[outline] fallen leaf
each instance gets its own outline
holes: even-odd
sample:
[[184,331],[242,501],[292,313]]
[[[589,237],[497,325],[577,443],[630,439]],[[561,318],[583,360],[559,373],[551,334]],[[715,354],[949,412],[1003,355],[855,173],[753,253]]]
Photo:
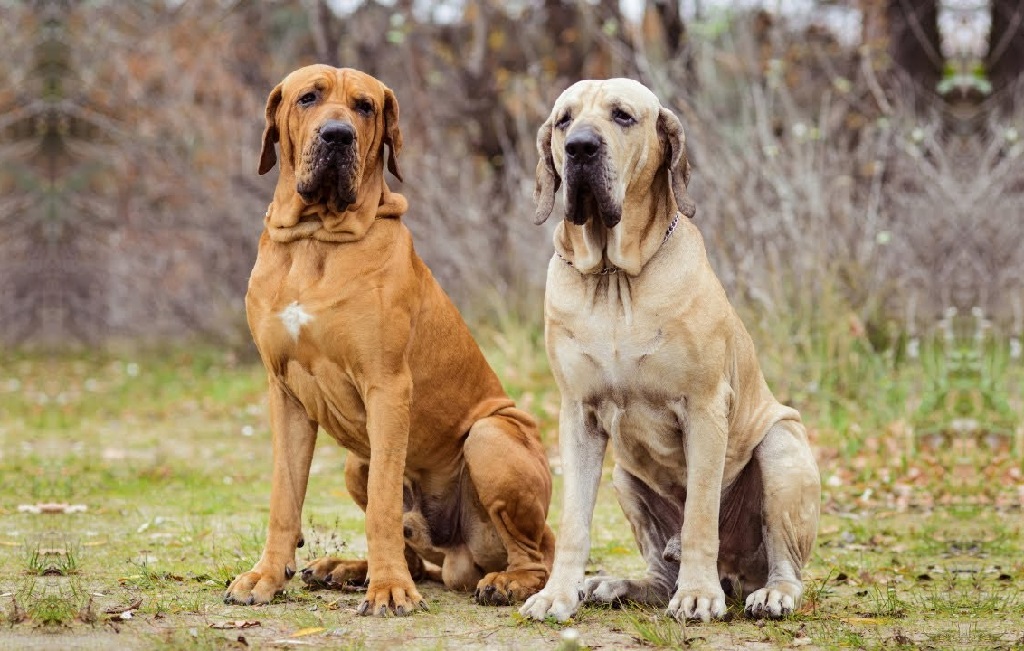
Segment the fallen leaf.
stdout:
[[325,627],[307,627],[293,633],[290,637],[294,638],[307,636],[322,632],[322,631],[326,630]]
[[[142,605],[142,598],[138,598],[127,606],[121,606],[110,608],[105,610],[104,613],[110,615],[118,615],[123,616],[124,614],[137,609]],[[122,617],[127,620],[130,616],[127,618]]]
[[261,626],[261,622],[257,620],[236,620],[210,624],[210,628],[217,629],[242,629]]
[[35,504],[18,505],[17,509],[19,513],[40,514],[69,514],[85,512],[88,506],[80,504],[52,503],[39,503]]

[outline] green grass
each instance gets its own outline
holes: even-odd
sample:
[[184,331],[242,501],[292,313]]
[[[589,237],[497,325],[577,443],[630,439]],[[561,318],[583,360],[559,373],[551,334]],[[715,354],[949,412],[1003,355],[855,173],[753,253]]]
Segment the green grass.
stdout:
[[[257,649],[308,641],[329,648],[557,648],[564,627],[523,621],[510,610],[476,607],[467,596],[424,584],[431,612],[406,619],[370,620],[355,616],[359,592],[307,591],[294,579],[287,594],[266,607],[227,606],[220,600],[226,582],[259,558],[268,515],[270,453],[263,368],[256,362],[207,348],[144,353],[76,355],[47,359],[10,353],[0,365],[0,643],[17,647],[82,644],[152,648],[241,648],[238,636]],[[732,603],[731,621],[683,627],[653,608],[583,608],[572,623],[584,647],[623,648],[790,648],[1023,648],[1024,628],[1018,616],[1024,604],[1024,545],[1021,532],[1020,366],[996,340],[922,338],[917,359],[905,354],[905,344],[884,346],[836,326],[791,346],[778,344],[776,326],[764,322],[753,330],[769,382],[780,396],[801,408],[818,452],[824,487],[819,543],[806,573],[807,596],[800,611],[781,622],[753,623]],[[304,519],[305,547],[299,551],[300,563],[327,554],[360,557],[366,553],[362,514],[343,488],[344,451],[321,436],[312,469]],[[488,358],[519,403],[537,416],[550,453],[555,456],[558,401],[537,328],[509,319],[495,328],[478,330]],[[595,516],[590,570],[636,577],[644,567],[609,484],[609,463]],[[17,507],[43,503],[84,504],[85,512],[53,515],[22,512]],[[210,628],[212,623],[257,620],[261,625],[238,630]],[[550,522],[558,523],[561,483],[557,475]],[[953,421],[970,421],[971,430],[955,429]],[[138,601],[129,620],[118,613]]]

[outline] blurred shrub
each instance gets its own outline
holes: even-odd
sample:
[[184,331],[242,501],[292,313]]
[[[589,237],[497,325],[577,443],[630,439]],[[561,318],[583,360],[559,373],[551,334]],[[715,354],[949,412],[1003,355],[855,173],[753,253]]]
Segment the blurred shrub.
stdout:
[[118,340],[161,341],[193,337],[248,346],[242,300],[273,178],[255,175],[265,96],[290,69],[316,61],[366,69],[395,89],[401,103],[409,226],[422,256],[472,321],[515,313],[525,323],[538,323],[551,228],[531,225],[535,133],[558,93],[578,78],[624,75],[646,82],[683,118],[694,171],[692,190],[712,264],[773,364],[815,348],[834,361],[838,348],[889,351],[895,364],[909,339],[927,334],[947,307],[978,308],[1019,336],[1024,318],[1020,297],[1022,184],[1019,176],[1021,116],[952,104],[910,89],[897,74],[878,69],[870,48],[843,45],[821,27],[797,27],[777,16],[759,12],[724,14],[686,25],[662,3],[650,3],[640,23],[626,21],[617,2],[470,2],[443,21],[444,2],[420,12],[417,2],[361,3],[352,14],[336,15],[322,2],[31,2],[0,5],[0,109],[0,208],[5,236],[0,241],[0,335],[7,343],[96,344]]

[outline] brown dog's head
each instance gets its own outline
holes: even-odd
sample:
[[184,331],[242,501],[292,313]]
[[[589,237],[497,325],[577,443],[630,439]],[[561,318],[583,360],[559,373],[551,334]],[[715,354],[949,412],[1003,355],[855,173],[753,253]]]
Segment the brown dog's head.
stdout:
[[581,225],[598,216],[607,228],[612,228],[621,221],[624,203],[631,191],[648,192],[655,174],[668,173],[673,196],[679,211],[691,218],[695,213],[695,206],[686,191],[690,170],[685,151],[685,139],[680,121],[670,110],[663,108],[655,95],[640,83],[626,78],[599,81],[587,80],[578,82],[565,90],[557,100],[550,116],[538,133],[537,145],[540,156],[536,173],[537,224],[545,221],[552,211],[556,193],[564,180],[565,218],[574,224]]
[[398,125],[399,109],[393,92],[374,77],[353,69],[340,69],[324,65],[311,65],[292,72],[270,93],[266,108],[266,123],[258,172],[263,175],[273,168],[278,159],[274,145],[279,143],[281,151],[282,180],[294,178],[295,190],[306,204],[323,203],[335,212],[344,212],[348,206],[356,203],[364,180],[383,171],[384,144],[391,150],[386,167],[397,179],[402,180],[397,158],[403,142]]

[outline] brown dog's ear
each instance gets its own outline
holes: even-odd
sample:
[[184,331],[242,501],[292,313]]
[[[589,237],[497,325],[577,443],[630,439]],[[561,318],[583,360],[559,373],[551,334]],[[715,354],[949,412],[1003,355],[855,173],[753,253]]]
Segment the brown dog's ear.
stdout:
[[659,135],[666,143],[667,150],[665,160],[669,172],[671,188],[679,211],[689,218],[693,218],[696,212],[696,206],[686,189],[690,178],[691,168],[686,155],[685,137],[680,120],[673,112],[665,108],[661,108],[657,124]]
[[264,175],[273,168],[277,161],[275,145],[279,140],[279,132],[276,121],[276,113],[282,99],[282,92],[283,84],[278,84],[271,92],[268,98],[265,114],[266,124],[264,131],[258,171],[258,175]]
[[537,205],[535,216],[535,224],[543,224],[549,217],[553,208],[556,194],[561,184],[561,179],[555,168],[551,148],[554,113],[539,129],[536,143],[539,156],[536,172],[536,182],[534,196],[534,200]]
[[388,146],[390,153],[387,162],[387,170],[400,181],[404,181],[398,163],[398,156],[401,150],[403,142],[399,124],[399,106],[396,98],[392,90],[386,87],[384,88],[385,97],[383,110],[384,124],[384,137],[383,142]]

